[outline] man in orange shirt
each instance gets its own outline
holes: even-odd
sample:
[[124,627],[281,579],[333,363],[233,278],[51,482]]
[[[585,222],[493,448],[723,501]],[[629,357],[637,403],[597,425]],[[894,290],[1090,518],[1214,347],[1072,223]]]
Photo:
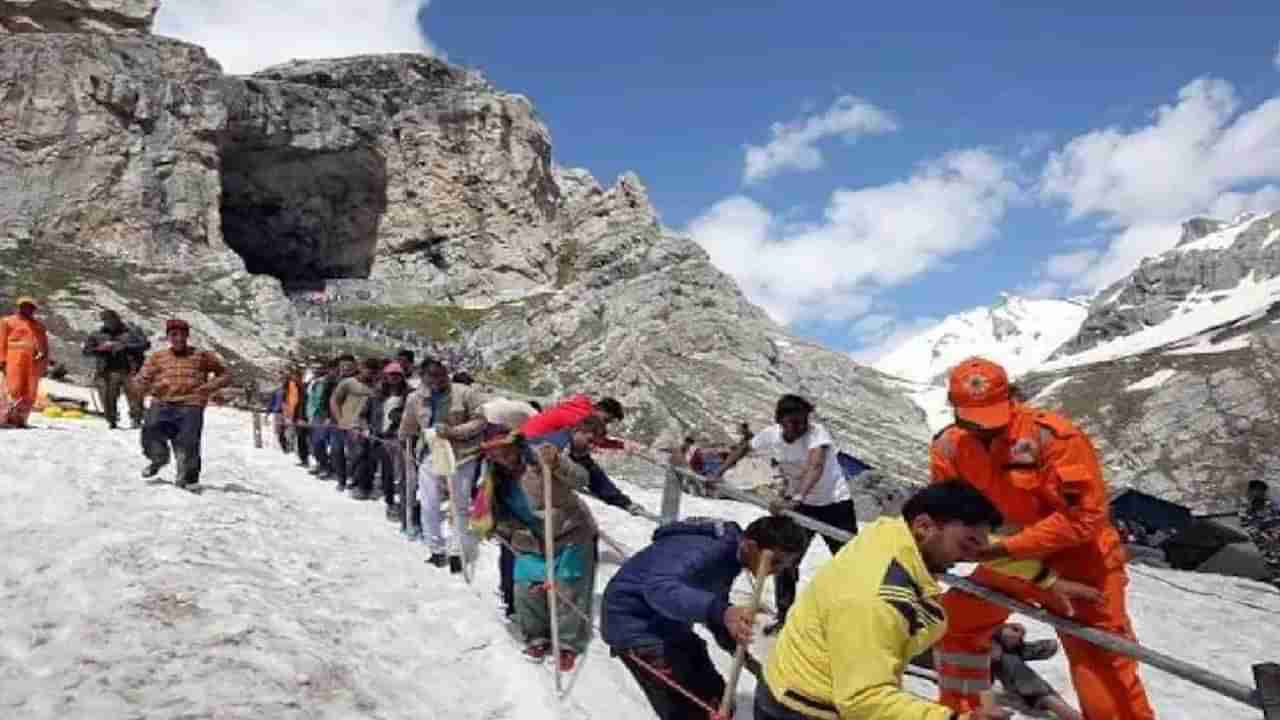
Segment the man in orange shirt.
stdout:
[[26,427],[28,418],[36,400],[39,382],[49,363],[49,348],[46,327],[34,317],[38,306],[33,298],[23,297],[17,300],[17,313],[0,320],[0,370],[5,373],[7,395],[10,403],[7,412],[0,416],[0,425],[12,425],[18,427]]
[[[1089,438],[1064,417],[1012,401],[1007,375],[1002,367],[982,358],[970,358],[950,371],[949,398],[957,421],[936,436],[931,447],[931,476],[934,483],[958,478],[974,486],[996,505],[1015,532],[995,541],[982,560],[1040,560],[1045,568],[1034,583],[979,567],[971,580],[1059,614],[1072,615],[1077,622],[1130,639],[1135,638],[1125,605],[1127,580],[1125,549],[1108,517],[1107,494],[1101,465]],[[950,624],[937,656],[942,703],[961,713],[979,706],[979,693],[990,688],[990,651],[993,631],[1008,618],[1009,611],[953,588],[943,598]],[[1134,661],[1066,634],[1059,634],[1084,715],[1089,720],[1155,720]],[[1066,605],[1046,588],[1059,580],[1089,585],[1100,593],[1097,601]]]

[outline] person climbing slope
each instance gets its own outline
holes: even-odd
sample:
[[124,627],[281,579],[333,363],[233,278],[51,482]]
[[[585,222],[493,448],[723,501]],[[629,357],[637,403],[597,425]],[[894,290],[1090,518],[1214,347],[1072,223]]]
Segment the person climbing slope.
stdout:
[[40,380],[50,363],[47,331],[43,323],[35,317],[38,306],[35,300],[29,297],[22,297],[17,300],[17,312],[0,320],[0,369],[5,375],[5,387],[9,405],[4,417],[0,417],[0,425],[9,425],[20,428],[27,427],[28,419],[37,399]]
[[177,459],[176,486],[188,488],[198,484],[201,471],[201,444],[205,409],[212,395],[230,384],[231,378],[222,360],[213,352],[196,349],[189,344],[190,326],[182,319],[169,319],[165,325],[170,348],[149,355],[137,376],[139,392],[153,397],[154,401],[147,411],[141,437],[143,450],[150,463],[142,472],[143,477],[154,477],[169,461],[172,453]]

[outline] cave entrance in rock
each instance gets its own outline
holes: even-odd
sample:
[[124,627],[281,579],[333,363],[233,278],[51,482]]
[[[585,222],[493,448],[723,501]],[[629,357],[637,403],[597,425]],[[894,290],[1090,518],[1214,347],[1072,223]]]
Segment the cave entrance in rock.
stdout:
[[323,152],[307,151],[294,148],[233,148],[223,151],[221,175],[222,183],[221,219],[224,242],[244,259],[248,272],[272,275],[287,285],[308,285],[328,279],[368,277],[374,261],[378,228],[386,207],[386,166],[382,155],[370,149]]

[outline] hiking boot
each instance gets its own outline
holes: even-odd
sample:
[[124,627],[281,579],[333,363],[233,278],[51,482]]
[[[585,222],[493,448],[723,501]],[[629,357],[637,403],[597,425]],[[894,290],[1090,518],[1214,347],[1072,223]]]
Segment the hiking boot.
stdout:
[[117,422],[113,420],[108,420],[108,426],[110,430],[117,430],[118,426]]
[[309,462],[305,461],[297,461],[296,466],[306,469],[307,468],[309,468]]
[[400,506],[393,504],[387,504],[385,507],[385,516],[388,521],[393,522],[398,522],[401,520],[402,510]]
[[1048,659],[1056,655],[1059,649],[1059,645],[1057,640],[1050,638],[1029,642],[1024,642],[1021,657],[1027,661],[1036,661]]
[[523,657],[531,662],[539,663],[543,661],[549,653],[551,649],[551,645],[549,641],[542,639],[538,639],[528,643],[523,651]]
[[426,562],[429,564],[438,568],[444,568],[449,561],[443,553],[432,553]]
[[344,481],[339,480],[336,485],[336,492],[342,493],[346,491],[346,485]]
[[451,574],[458,574],[463,572],[463,563],[461,555],[449,555],[448,559],[448,563]]
[[164,467],[166,463],[155,462],[153,461],[148,466],[143,469],[141,474],[143,478],[151,478],[158,474],[160,470]]
[[562,650],[559,657],[558,668],[560,672],[569,672],[573,670],[576,663],[577,653],[571,650]]
[[358,501],[367,501],[373,499],[372,493],[365,489],[356,487],[351,489],[350,496],[351,498]]

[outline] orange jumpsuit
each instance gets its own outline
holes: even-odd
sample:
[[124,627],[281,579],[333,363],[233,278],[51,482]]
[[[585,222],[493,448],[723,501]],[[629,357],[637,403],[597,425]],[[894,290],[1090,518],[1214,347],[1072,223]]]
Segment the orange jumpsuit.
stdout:
[[[1038,559],[1058,577],[1090,585],[1104,593],[1101,603],[1074,602],[1075,621],[1131,639],[1135,639],[1125,605],[1126,551],[1109,519],[1106,487],[1097,453],[1086,435],[1059,415],[1015,404],[1011,421],[989,447],[978,436],[958,426],[950,426],[934,439],[929,456],[932,481],[963,479],[988,497],[1018,531],[1002,540],[1012,559]],[[949,624],[939,652],[940,702],[961,713],[979,706],[979,693],[991,686],[989,656],[993,631],[1009,616],[1008,610],[953,588],[943,596]],[[1076,637],[1059,633],[1083,713],[1088,720],[1155,720],[1134,660],[1105,650]],[[1062,614],[1051,594],[1043,587],[981,567],[972,577],[975,582]]]
[[37,398],[39,381],[47,366],[49,350],[46,328],[39,320],[26,318],[16,314],[0,319],[0,357],[4,362],[7,393],[11,403],[7,418],[0,418],[9,424],[24,425]]

